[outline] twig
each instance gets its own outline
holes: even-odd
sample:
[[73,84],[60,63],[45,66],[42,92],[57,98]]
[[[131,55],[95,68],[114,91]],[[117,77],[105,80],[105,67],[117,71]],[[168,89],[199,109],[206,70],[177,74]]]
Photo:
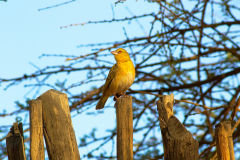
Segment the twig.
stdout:
[[237,128],[240,123],[240,117],[237,122],[235,124],[232,129],[232,135],[234,131],[236,128]]
[[205,105],[202,105],[197,103],[191,102],[187,100],[183,100],[173,99],[177,102],[183,102],[191,104],[198,106],[205,108],[203,109],[216,110],[222,108],[226,107],[224,105],[216,107],[209,107]]
[[57,7],[71,3],[77,0],[71,0],[69,1],[68,1],[61,3],[50,6],[38,9],[38,11],[41,11],[53,8]]

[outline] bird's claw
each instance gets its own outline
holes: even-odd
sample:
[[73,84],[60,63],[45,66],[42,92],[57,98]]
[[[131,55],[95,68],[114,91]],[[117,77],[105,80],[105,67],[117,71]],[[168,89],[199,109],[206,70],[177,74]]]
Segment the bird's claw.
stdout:
[[118,99],[122,94],[117,93],[116,96],[115,94],[113,100],[115,101],[119,100]]

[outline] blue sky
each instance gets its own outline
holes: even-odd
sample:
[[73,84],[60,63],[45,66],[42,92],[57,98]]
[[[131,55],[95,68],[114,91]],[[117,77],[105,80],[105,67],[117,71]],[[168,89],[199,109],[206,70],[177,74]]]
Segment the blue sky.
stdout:
[[[78,48],[78,44],[84,44],[100,42],[105,42],[121,40],[125,38],[123,34],[122,24],[117,23],[105,25],[104,24],[94,25],[93,24],[68,28],[60,29],[61,26],[77,23],[83,23],[92,20],[112,19],[113,15],[112,11],[112,7],[115,9],[115,18],[123,18],[127,16],[132,16],[126,7],[130,8],[132,13],[138,15],[143,13],[153,6],[148,3],[140,2],[136,3],[135,1],[127,3],[115,5],[112,1],[104,1],[100,2],[96,0],[83,2],[79,1],[76,1],[63,6],[46,10],[38,11],[38,9],[60,3],[59,1],[48,1],[34,2],[26,0],[21,1],[14,1],[0,2],[0,18],[1,22],[0,29],[0,52],[1,56],[0,61],[0,78],[11,78],[21,76],[25,73],[30,73],[37,69],[31,64],[33,64],[40,68],[48,65],[49,64],[62,64],[66,63],[64,59],[46,58],[39,59],[39,56],[45,53],[50,54],[58,54],[81,55],[88,51],[84,48]],[[3,108],[10,108],[14,106],[13,102],[23,96],[26,91],[20,84],[20,87],[12,87],[5,91],[0,91],[5,95],[3,99],[1,99]],[[137,33],[139,37],[143,33],[139,27],[131,24],[130,32],[128,33],[133,35]],[[5,98],[7,97],[12,99]]]
[[[36,66],[40,68],[44,67],[50,64],[65,64],[64,59],[48,58],[38,58],[43,54],[57,54],[74,55],[78,56],[89,51],[88,49],[76,47],[80,44],[83,44],[116,41],[124,39],[123,28],[124,25],[129,27],[127,31],[130,36],[135,35],[140,36],[145,34],[142,28],[135,22],[131,22],[131,26],[126,22],[122,23],[93,25],[91,24],[82,26],[70,27],[61,29],[60,27],[72,24],[106,19],[119,18],[130,17],[134,15],[139,15],[143,13],[147,13],[157,7],[147,2],[129,1],[115,5],[113,1],[108,0],[102,1],[97,0],[83,1],[77,1],[58,7],[39,11],[39,9],[61,3],[66,1],[32,1],[28,0],[14,1],[10,0],[6,2],[0,1],[0,19],[1,23],[0,28],[0,78],[12,78],[21,76],[25,73],[30,73],[36,70]],[[95,127],[99,128],[101,134],[106,134],[105,128],[113,128],[115,124],[115,112],[113,108],[105,109],[104,114],[100,114],[96,117],[87,115],[76,116],[73,120],[73,123],[77,138],[78,136],[89,133]],[[26,98],[32,98],[33,92],[28,93],[28,88],[24,88],[24,84],[27,84],[31,81],[27,81],[26,83],[14,86],[4,91],[4,85],[1,85],[0,96],[0,111],[6,110],[9,113],[15,110],[15,101],[19,100],[24,103]],[[1,118],[0,125],[10,125],[15,121],[15,117]],[[86,148],[79,151],[85,153],[92,148]],[[40,95],[50,88],[43,88],[39,94]],[[148,23],[143,26],[147,27]],[[77,78],[72,81],[77,81]]]

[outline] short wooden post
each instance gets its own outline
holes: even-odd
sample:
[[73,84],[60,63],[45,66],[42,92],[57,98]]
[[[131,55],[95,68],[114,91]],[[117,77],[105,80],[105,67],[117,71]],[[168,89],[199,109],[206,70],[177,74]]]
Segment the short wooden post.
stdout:
[[191,134],[181,123],[173,114],[173,110],[174,98],[173,94],[169,95],[164,95],[157,103],[157,105],[159,116],[160,125],[162,136],[164,148],[164,159],[167,160],[197,160],[199,159],[198,148],[198,142],[193,138]]
[[30,108],[30,159],[33,160],[44,160],[45,158],[44,152],[43,133],[43,128],[42,109],[42,101],[40,100],[33,100],[29,102]]
[[117,101],[115,105],[116,109],[117,129],[117,159],[120,160],[133,160],[133,122],[132,103],[132,97],[127,95],[123,96],[121,96]]
[[234,150],[233,145],[232,134],[231,121],[224,121],[222,122],[216,126],[216,146],[217,150],[218,160],[234,160]]
[[24,149],[23,134],[22,124],[20,122],[19,126],[18,123],[14,123],[10,130],[10,131],[7,136],[6,141],[8,157],[8,160],[26,160],[25,151]]
[[54,90],[49,90],[43,94],[38,98],[42,101],[43,121],[43,131],[46,143],[48,154],[49,159],[54,160],[60,160],[58,159],[67,160],[80,160],[80,155],[79,153],[75,135],[72,124],[69,107],[67,95],[58,91]]

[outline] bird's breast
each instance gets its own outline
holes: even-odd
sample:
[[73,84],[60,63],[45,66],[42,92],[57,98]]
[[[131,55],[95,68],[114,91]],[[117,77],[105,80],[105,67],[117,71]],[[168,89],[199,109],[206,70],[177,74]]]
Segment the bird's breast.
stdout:
[[133,64],[132,61],[129,61],[122,63],[118,65],[119,69],[118,71],[120,72],[118,74],[121,76],[123,76],[128,79],[134,79],[135,77],[135,69]]
[[116,78],[117,89],[117,93],[118,92],[126,91],[132,84],[135,78],[135,69],[133,64],[132,61],[128,61],[130,62],[126,62],[119,64],[118,65],[118,70]]

